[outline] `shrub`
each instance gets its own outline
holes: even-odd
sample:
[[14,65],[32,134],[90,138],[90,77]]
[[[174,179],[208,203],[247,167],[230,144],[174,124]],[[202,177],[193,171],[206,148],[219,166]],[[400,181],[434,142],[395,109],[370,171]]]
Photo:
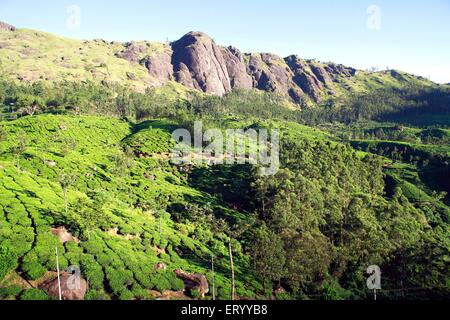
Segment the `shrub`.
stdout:
[[231,292],[230,287],[219,287],[217,290],[217,295],[219,300],[229,300],[231,296]]
[[134,267],[132,270],[134,274],[134,276],[140,284],[144,287],[148,289],[151,289],[152,287],[152,283],[149,275],[153,272],[153,270],[145,267],[143,268]]
[[6,299],[12,297],[16,297],[21,293],[22,289],[20,286],[15,285],[7,287],[1,288],[0,289],[0,299]]
[[45,291],[38,289],[33,289],[35,288],[26,290],[21,294],[20,299],[23,300],[49,300],[49,297]]
[[45,274],[47,270],[42,265],[37,262],[32,262],[24,265],[23,268],[27,275],[31,280],[36,280],[40,278]]
[[169,281],[163,272],[155,272],[151,277],[151,281],[154,289],[162,293],[167,290],[169,290],[171,289],[171,285]]
[[90,289],[102,289],[103,287],[104,276],[102,268],[95,260],[91,255],[83,255],[80,260],[80,265],[82,273],[85,275],[89,282]]
[[17,259],[15,255],[14,255],[9,247],[4,246],[0,246],[0,280],[2,280],[9,272],[17,267]]
[[166,276],[170,284],[172,290],[176,291],[180,291],[184,290],[185,286],[183,281],[177,277],[174,273],[170,272],[171,273],[167,273]]
[[47,269],[42,266],[38,261],[36,253],[32,252],[28,254],[27,254],[23,260],[22,268],[25,272],[28,278],[32,280],[35,280],[43,276],[47,270]]
[[103,250],[104,246],[102,242],[102,240],[95,238],[91,236],[91,238],[87,241],[82,243],[82,245],[86,250],[89,253],[95,255],[100,254]]
[[119,293],[118,291],[118,296],[120,300],[134,300],[134,296],[132,292],[126,289],[122,289]]
[[106,269],[106,273],[109,284],[114,293],[118,295],[123,291],[124,287],[127,287],[131,285],[134,281],[132,272],[128,270],[121,270],[115,269],[111,267],[107,267]]
[[201,297],[200,292],[198,289],[192,289],[191,291],[190,289],[190,294],[192,298],[197,299],[199,299]]
[[132,290],[131,290],[135,298],[139,300],[146,300],[150,298],[150,295],[148,291],[139,285],[135,284],[134,286],[133,284]]
[[98,263],[104,267],[111,266],[113,262],[113,257],[110,255],[106,253],[100,253],[97,257],[97,259]]
[[322,286],[322,291],[323,299],[326,300],[346,300],[351,298],[352,293],[349,291],[341,287],[339,283],[336,281],[330,280],[325,282],[324,282]]
[[85,298],[85,300],[97,300],[95,301],[102,300],[109,300],[111,299],[107,293],[103,290],[89,290],[86,295]]

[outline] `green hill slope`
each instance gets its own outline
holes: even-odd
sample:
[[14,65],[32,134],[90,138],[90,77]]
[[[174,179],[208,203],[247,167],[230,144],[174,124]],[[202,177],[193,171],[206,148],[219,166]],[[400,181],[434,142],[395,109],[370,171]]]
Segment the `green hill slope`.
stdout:
[[[209,262],[211,255],[216,255],[216,289],[220,298],[229,298],[229,288],[227,260],[220,257],[227,253],[226,236],[199,229],[194,224],[174,223],[165,209],[168,203],[184,202],[187,197],[203,202],[215,200],[210,196],[188,186],[182,174],[168,163],[167,158],[159,157],[157,153],[169,152],[170,139],[164,129],[143,129],[134,133],[129,124],[113,119],[94,117],[64,117],[42,116],[33,118],[25,118],[2,125],[9,137],[8,143],[1,143],[2,156],[0,161],[1,201],[0,246],[11,248],[14,273],[8,275],[6,283],[19,284],[24,289],[30,286],[21,279],[38,280],[55,269],[54,247],[58,246],[60,254],[60,268],[65,269],[69,265],[81,266],[83,274],[89,280],[90,288],[87,298],[108,297],[126,299],[151,297],[149,290],[181,290],[183,286],[173,272],[176,268],[211,276]],[[236,254],[237,287],[239,296],[254,295],[259,286],[253,287],[251,275],[242,273],[241,268],[248,267],[247,260]],[[130,141],[133,148],[143,135],[150,136],[156,141],[151,147],[146,139],[148,158],[139,160],[123,153],[122,146]],[[63,245],[52,232],[52,227],[66,227],[80,242],[71,241]],[[67,192],[68,208],[66,212],[62,181],[72,180],[67,177],[75,177]],[[24,147],[22,153],[14,155],[7,150],[17,147],[16,142]],[[167,265],[167,272],[156,271],[154,266],[160,263]],[[164,128],[170,125],[164,122],[149,123],[157,128]]]
[[[291,123],[259,122],[258,126],[277,126],[283,130],[282,169],[275,176],[266,178],[255,175],[249,166],[200,166],[186,172],[171,164],[168,153],[172,145],[169,134],[178,124],[164,120],[152,120],[135,125],[119,119],[95,116],[65,116],[39,115],[1,123],[0,164],[0,292],[1,298],[42,299],[48,298],[40,286],[56,272],[55,248],[58,247],[60,268],[65,269],[70,265],[80,266],[82,276],[90,282],[86,299],[149,299],[157,297],[178,298],[199,297],[197,292],[182,292],[184,285],[174,274],[176,269],[203,274],[212,284],[211,256],[215,257],[215,294],[219,299],[229,299],[231,290],[229,255],[229,240],[233,249],[237,296],[241,298],[271,297],[274,293],[266,278],[281,280],[288,291],[277,298],[325,297],[334,298],[362,298],[367,294],[364,290],[364,270],[369,263],[381,263],[386,270],[385,286],[395,288],[395,276],[410,259],[400,250],[425,250],[426,246],[435,246],[436,262],[441,261],[445,243],[440,241],[442,222],[438,216],[433,218],[433,228],[429,226],[430,213],[409,203],[407,198],[397,194],[390,198],[384,196],[383,162],[380,158],[356,151],[333,140],[331,136],[318,130]],[[417,286],[429,285],[443,278],[442,269],[438,264],[432,276],[425,275],[420,268],[408,274]],[[57,231],[69,232],[69,241],[63,243],[57,235]],[[391,266],[389,256],[403,262]],[[155,270],[163,264],[167,270]]]

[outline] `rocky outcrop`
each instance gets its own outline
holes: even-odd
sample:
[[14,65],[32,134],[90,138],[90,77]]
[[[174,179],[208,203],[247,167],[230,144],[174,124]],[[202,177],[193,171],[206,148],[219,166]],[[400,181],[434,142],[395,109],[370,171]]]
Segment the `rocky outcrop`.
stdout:
[[[87,291],[87,283],[85,279],[69,273],[60,273],[61,292],[62,300],[83,300],[85,295]],[[41,287],[43,289],[52,297],[59,300],[59,292],[58,279],[56,276],[55,278],[43,284]]]
[[299,101],[300,97],[304,95],[302,89],[295,85],[294,80],[293,82],[294,75],[283,59],[275,55],[267,53],[263,53],[261,54],[253,54],[249,56],[249,60],[247,70],[254,80],[254,87],[261,90],[278,93],[283,95],[290,96],[295,101]]
[[205,276],[200,274],[194,274],[186,272],[178,268],[175,272],[178,278],[180,278],[185,284],[186,289],[191,290],[198,290],[200,297],[204,298],[207,293],[209,292],[209,286],[207,280]]
[[320,81],[326,85],[331,85],[333,81],[330,75],[322,65],[315,62],[311,62],[310,65],[311,70],[317,78]]
[[15,27],[11,25],[4,22],[0,21],[0,31],[15,31],[16,29]]
[[147,49],[145,44],[136,44],[132,42],[125,44],[125,49],[120,52],[116,54],[117,57],[122,58],[128,61],[135,63],[139,63],[141,59],[141,55],[145,53]]
[[198,32],[190,32],[177,41],[172,43],[172,51],[173,49],[172,62],[176,80],[186,86],[205,92],[218,95],[223,95],[231,90],[230,80],[224,59],[222,55],[222,50],[216,45],[212,39],[205,34]]
[[352,77],[356,75],[357,71],[356,69],[342,65],[343,64],[328,63],[325,67],[326,71],[333,77],[334,77],[338,75],[345,77]]
[[316,76],[311,70],[310,66],[304,60],[297,56],[288,56],[285,60],[288,65],[294,74],[293,80],[296,84],[298,86],[315,101],[319,101],[322,92],[324,88],[324,85]]
[[161,81],[163,84],[174,79],[173,71],[173,67],[171,62],[172,58],[172,51],[166,51],[168,52],[163,52],[151,57],[147,57],[144,62],[145,67],[148,69],[150,75]]
[[300,102],[307,96],[314,101],[319,102],[325,94],[335,94],[334,85],[342,79],[356,76],[357,70],[339,64],[327,63],[321,63],[314,60],[304,60],[297,56],[290,56],[283,59],[271,53],[244,54],[234,47],[221,47],[216,44],[213,39],[201,32],[190,32],[177,41],[173,42],[164,50],[149,56],[144,54],[147,49],[144,44],[128,43],[125,49],[116,55],[133,63],[139,63],[145,66],[152,77],[161,85],[174,80],[187,87],[207,93],[221,96],[229,92],[233,89],[242,89],[247,90],[255,88],[264,91],[273,92],[289,97],[295,102]]
[[78,238],[73,236],[64,226],[59,226],[61,227],[53,228],[51,230],[52,234],[53,234],[58,237],[61,242],[63,244],[67,242],[73,241],[77,243],[79,243],[80,242]]
[[231,88],[236,89],[246,89],[248,90],[253,88],[253,80],[251,76],[247,73],[247,69],[245,63],[243,54],[237,49],[233,47],[226,48],[221,48],[222,52],[226,65],[227,70],[230,80],[230,84]]

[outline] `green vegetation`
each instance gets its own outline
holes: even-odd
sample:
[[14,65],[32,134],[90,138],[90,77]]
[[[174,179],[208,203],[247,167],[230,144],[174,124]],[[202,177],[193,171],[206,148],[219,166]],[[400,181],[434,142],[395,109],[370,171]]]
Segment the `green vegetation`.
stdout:
[[[156,81],[148,73],[144,65],[130,62],[116,55],[126,49],[126,44],[111,42],[107,42],[103,40],[83,41],[64,38],[33,30],[21,29],[14,33],[0,32],[0,41],[2,45],[0,56],[1,76],[16,80],[33,82],[41,80],[53,82],[70,81],[92,81],[110,84],[125,84],[137,90],[143,91]],[[142,52],[142,58],[168,49],[165,44],[144,42],[146,52]]]
[[[14,270],[29,280],[40,279],[47,271],[56,269],[53,247],[58,246],[61,269],[73,264],[79,265],[90,286],[87,299],[150,299],[150,291],[181,290],[184,284],[172,272],[177,268],[210,276],[210,257],[216,256],[216,287],[219,298],[229,298],[231,290],[228,243],[231,239],[235,266],[237,295],[245,297],[270,297],[272,280],[278,282],[288,290],[289,297],[364,298],[365,267],[370,264],[380,264],[386,272],[386,289],[395,288],[398,273],[409,272],[404,286],[440,287],[433,294],[445,294],[445,253],[448,248],[445,235],[448,207],[439,199],[415,206],[417,192],[411,185],[426,189],[420,179],[406,182],[405,169],[384,172],[385,158],[367,153],[376,151],[366,147],[357,152],[325,132],[290,122],[261,120],[266,109],[237,109],[239,93],[221,99],[189,100],[182,115],[179,110],[171,120],[154,120],[135,123],[103,116],[51,115],[31,115],[1,124],[4,139],[1,144],[0,179],[2,220],[0,232],[2,251],[2,272],[4,276]],[[198,167],[186,174],[170,163],[167,155],[173,145],[169,134],[175,127],[190,123],[199,112],[209,125],[225,127],[279,127],[282,132],[282,168],[274,177],[259,177],[251,166],[224,166]],[[419,269],[401,269],[418,256],[408,256],[405,252],[418,249],[425,256],[430,254],[426,246],[435,247],[430,264]],[[63,244],[51,233],[51,227],[64,226],[81,241]],[[13,295],[20,298],[45,298],[41,293],[27,290]],[[220,103],[230,106],[228,116],[216,121]],[[382,153],[400,161],[410,154],[393,151]],[[422,162],[427,160],[425,150],[409,151]],[[167,264],[167,271],[154,270],[157,263]],[[420,292],[415,297],[426,297],[428,293]],[[173,110],[181,102],[174,101],[171,106]],[[246,95],[245,100],[252,101],[252,95]]]
[[[319,299],[366,299],[369,293],[365,286],[367,265],[378,264],[383,271],[383,290],[380,294],[383,299],[416,298],[423,299],[447,297],[450,292],[448,274],[449,170],[448,89],[434,86],[409,87],[373,85],[374,91],[345,96],[311,107],[292,106],[277,94],[254,91],[234,91],[222,97],[215,97],[186,91],[173,83],[164,88],[132,91],[124,84],[102,84],[82,72],[79,82],[45,81],[30,84],[0,81],[0,280],[0,298],[5,299],[50,299],[44,291],[23,285],[23,281],[43,280],[48,271],[56,271],[55,247],[58,247],[60,269],[76,264],[90,284],[85,299],[153,299],[155,292],[183,291],[184,283],[173,273],[177,269],[204,275],[211,284],[211,258],[214,257],[216,297],[229,300],[232,292],[230,250],[233,256],[236,294],[238,298]],[[256,167],[249,165],[199,165],[187,169],[170,162],[171,132],[178,127],[192,129],[195,120],[202,120],[204,128],[278,128],[281,132],[281,168],[275,176],[260,176]],[[93,50],[86,53],[88,61],[96,50],[123,50],[122,45],[95,41],[86,43]],[[108,69],[110,62],[120,70],[108,70],[110,80],[129,70],[116,61],[99,62],[97,69]],[[52,230],[63,226],[73,238],[63,244]],[[65,47],[75,49],[80,43],[62,39]],[[22,41],[32,41],[30,31],[21,31]],[[189,297],[200,298],[199,290],[190,290]],[[11,66],[19,68],[26,62],[25,58]],[[161,47],[148,46],[148,55]],[[36,68],[45,73],[45,65]]]

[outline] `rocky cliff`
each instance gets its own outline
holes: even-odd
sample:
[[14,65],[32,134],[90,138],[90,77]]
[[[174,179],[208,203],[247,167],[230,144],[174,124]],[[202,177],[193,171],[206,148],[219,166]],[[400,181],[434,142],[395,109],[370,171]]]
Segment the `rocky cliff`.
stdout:
[[[172,80],[176,81],[187,87],[211,94],[222,95],[234,89],[250,89],[254,88],[266,91],[275,92],[290,97],[293,101],[298,102],[306,95],[317,102],[324,96],[335,95],[334,84],[342,78],[352,78],[356,73],[355,69],[335,64],[325,64],[314,61],[306,61],[297,56],[291,56],[284,59],[270,53],[244,54],[234,47],[220,47],[206,34],[199,32],[190,32],[177,41],[171,43],[169,50],[147,58],[144,63],[151,75],[163,83]],[[121,56],[130,61],[136,61],[138,55],[134,52],[140,48],[132,47]]]
[[222,47],[217,45],[212,38],[201,32],[190,32],[177,41],[173,42],[160,52],[143,58],[143,54],[147,50],[144,44],[139,45],[132,43],[126,45],[126,49],[116,55],[131,62],[143,64],[148,70],[149,74],[163,84],[174,80],[189,88],[212,94],[223,95],[234,89],[250,89],[254,88],[265,91],[274,92],[290,98],[296,102],[300,102],[305,95],[317,102],[324,96],[335,95],[333,82],[338,82],[342,78],[352,78],[356,73],[355,69],[335,64],[323,64],[312,60],[307,61],[297,56],[290,56],[284,59],[273,54],[268,53],[244,54],[234,47]]
[[280,94],[296,102],[319,102],[330,97],[337,97],[351,93],[371,90],[388,86],[397,87],[413,82],[428,85],[429,81],[401,72],[392,70],[377,72],[360,71],[339,64],[319,62],[315,60],[307,60],[295,55],[284,58],[268,53],[243,53],[234,47],[218,46],[211,37],[201,32],[190,32],[178,40],[170,43],[157,43],[145,41],[123,43],[100,40],[83,41],[64,38],[35,30],[19,29],[0,21],[0,76],[26,82],[45,81],[90,81],[127,86],[138,91],[144,91],[149,87],[157,87],[169,84],[179,92],[188,88],[210,94],[223,95],[234,89],[257,89]]

